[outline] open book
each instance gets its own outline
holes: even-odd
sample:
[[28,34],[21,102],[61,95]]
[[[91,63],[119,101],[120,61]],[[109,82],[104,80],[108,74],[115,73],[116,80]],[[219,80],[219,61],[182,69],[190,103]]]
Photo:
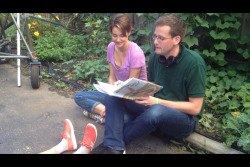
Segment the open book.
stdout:
[[103,93],[109,94],[110,96],[114,96],[133,100],[134,97],[137,97],[147,95],[152,95],[159,91],[159,90],[163,88],[163,87],[147,81],[142,80],[135,78],[130,78],[121,84],[117,86],[106,83],[105,83],[98,81],[98,84],[94,84],[94,87],[99,91]]

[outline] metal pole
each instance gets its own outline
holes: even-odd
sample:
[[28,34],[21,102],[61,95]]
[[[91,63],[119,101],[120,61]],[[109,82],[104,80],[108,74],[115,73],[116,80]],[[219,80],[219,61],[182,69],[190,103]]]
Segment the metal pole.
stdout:
[[32,52],[29,47],[22,34],[18,26],[17,25],[17,24],[14,17],[12,13],[10,13],[11,16],[13,21],[17,28],[17,30],[19,33],[28,51],[32,59],[34,59],[34,62],[36,60],[37,62],[37,58],[33,56]]
[[13,54],[2,52],[0,52],[0,58],[8,58],[12,59],[10,58],[14,59],[12,58],[23,59],[27,59],[30,57],[23,55],[19,55]]
[[[20,63],[20,59],[17,59],[17,86],[19,86],[20,88],[21,84],[21,74]],[[20,49],[21,51],[20,44],[20,34],[18,30],[17,31],[17,55],[20,55]],[[17,26],[19,29],[20,25],[20,13],[17,13]]]

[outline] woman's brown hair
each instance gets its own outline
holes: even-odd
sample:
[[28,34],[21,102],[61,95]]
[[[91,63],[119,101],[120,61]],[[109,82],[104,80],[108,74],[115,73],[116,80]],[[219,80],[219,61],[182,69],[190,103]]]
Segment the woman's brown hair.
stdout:
[[133,30],[132,24],[130,19],[127,15],[123,14],[118,14],[114,15],[111,19],[109,23],[109,30],[112,34],[112,30],[115,26],[116,27],[121,30],[122,34],[122,35],[126,36],[126,33],[128,33]]

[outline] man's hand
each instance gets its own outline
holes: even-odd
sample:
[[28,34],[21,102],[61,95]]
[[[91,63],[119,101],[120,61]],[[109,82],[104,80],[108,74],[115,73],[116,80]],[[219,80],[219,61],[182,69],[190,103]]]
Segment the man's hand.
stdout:
[[156,104],[156,100],[158,99],[152,96],[143,96],[141,97],[135,97],[134,100],[136,103],[146,106],[150,106]]

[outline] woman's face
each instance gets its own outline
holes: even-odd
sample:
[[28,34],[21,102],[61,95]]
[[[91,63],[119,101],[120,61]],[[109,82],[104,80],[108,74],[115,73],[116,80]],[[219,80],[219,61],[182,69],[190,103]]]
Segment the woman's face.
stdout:
[[126,36],[123,35],[121,30],[119,28],[115,27],[112,29],[112,39],[116,46],[120,48],[124,47],[128,40],[130,33],[126,33]]

